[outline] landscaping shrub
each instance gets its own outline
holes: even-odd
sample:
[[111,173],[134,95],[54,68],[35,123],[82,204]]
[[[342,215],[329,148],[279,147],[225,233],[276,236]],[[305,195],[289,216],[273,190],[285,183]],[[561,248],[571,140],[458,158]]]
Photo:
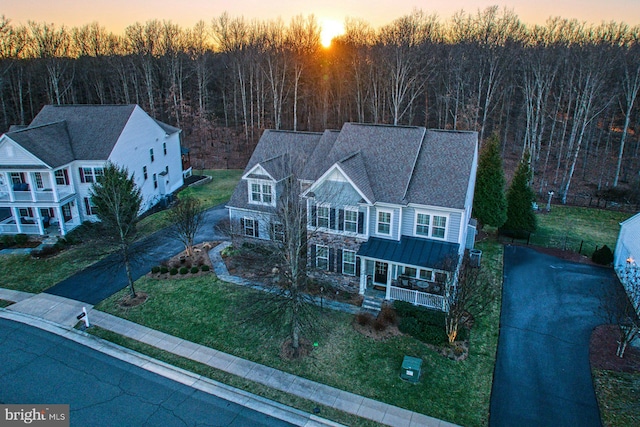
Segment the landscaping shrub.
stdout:
[[612,263],[614,259],[614,256],[610,248],[606,244],[602,247],[593,252],[592,259],[593,262],[602,265],[608,265]]
[[169,268],[168,267],[163,265],[164,266],[160,266],[160,273],[162,274],[166,274],[169,270]]
[[10,247],[14,245],[15,244],[15,240],[13,235],[3,235],[2,238],[2,243],[4,247]]
[[169,275],[174,275],[178,274],[178,269],[174,267],[172,268],[171,268],[169,272],[171,274]]
[[199,272],[200,271],[198,267],[196,266],[192,267],[191,266],[190,272],[193,274],[195,274]]
[[17,245],[21,245],[25,244],[28,240],[28,236],[25,234],[16,234],[14,238],[16,246]]
[[439,346],[447,344],[448,341],[445,329],[445,321],[446,313],[415,306],[405,302],[395,301],[394,306],[400,319],[399,327],[400,331],[406,333],[423,342]]
[[54,255],[58,253],[62,250],[63,247],[58,245],[59,244],[54,244],[56,245],[44,246],[38,250],[32,250],[30,255],[34,258],[46,258]]
[[161,267],[159,266],[153,266],[151,270],[152,274],[158,274],[160,271]]
[[388,305],[384,305],[378,315],[378,318],[385,322],[385,323],[389,325],[396,324],[397,320],[397,315],[396,311],[392,307]]
[[210,267],[207,265],[205,264],[201,266],[201,271],[206,272],[210,270]]
[[188,273],[189,269],[186,267],[182,267],[179,269],[179,273],[182,275],[184,275]]
[[373,323],[373,327],[375,331],[381,332],[385,330],[387,328],[388,324],[382,317],[378,316],[374,321]]
[[359,325],[364,326],[366,326],[372,323],[374,319],[372,315],[369,313],[363,312],[361,312],[356,315],[356,321]]

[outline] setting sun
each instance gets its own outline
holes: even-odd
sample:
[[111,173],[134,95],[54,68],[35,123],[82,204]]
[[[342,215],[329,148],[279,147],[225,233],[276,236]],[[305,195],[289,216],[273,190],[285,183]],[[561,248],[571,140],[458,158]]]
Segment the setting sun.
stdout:
[[321,41],[322,45],[326,48],[330,47],[332,39],[344,33],[344,27],[342,23],[334,20],[321,20]]

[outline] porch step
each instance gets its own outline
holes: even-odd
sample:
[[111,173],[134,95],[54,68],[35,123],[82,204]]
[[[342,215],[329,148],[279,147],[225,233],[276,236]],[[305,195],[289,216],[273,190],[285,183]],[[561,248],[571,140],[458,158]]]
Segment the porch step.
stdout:
[[376,314],[380,312],[382,307],[383,301],[381,299],[365,295],[362,305],[362,311],[367,311],[373,313],[371,314]]

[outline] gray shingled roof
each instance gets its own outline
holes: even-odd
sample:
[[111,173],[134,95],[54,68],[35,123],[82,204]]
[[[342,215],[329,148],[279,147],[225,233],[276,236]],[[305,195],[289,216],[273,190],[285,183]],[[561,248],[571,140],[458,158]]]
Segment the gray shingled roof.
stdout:
[[[136,105],[46,105],[30,123],[29,128],[62,121],[66,123],[68,133],[75,159],[88,160],[107,160],[116,142],[129,119]],[[55,141],[56,145],[61,142]]]
[[[260,139],[244,171],[245,175],[258,164],[262,166],[278,181],[292,174],[299,176],[304,168],[308,158],[324,134],[318,133],[271,130],[266,130]],[[256,209],[256,205],[249,205],[247,183],[241,182],[235,189],[228,205],[239,208],[249,208]],[[270,210],[265,207],[260,207],[261,210]]]
[[405,198],[412,203],[440,206],[463,209],[465,202],[475,154],[478,137],[476,132],[454,131],[428,130]]
[[56,168],[74,160],[74,155],[67,130],[65,122],[58,122],[40,126],[32,127],[7,133],[6,136],[14,141],[41,160],[51,168]]

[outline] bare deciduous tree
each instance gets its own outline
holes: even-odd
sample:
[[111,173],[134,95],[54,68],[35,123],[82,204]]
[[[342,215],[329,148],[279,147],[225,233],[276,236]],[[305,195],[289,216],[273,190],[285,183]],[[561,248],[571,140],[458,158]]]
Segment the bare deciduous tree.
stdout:
[[201,202],[197,199],[193,197],[182,197],[178,202],[168,213],[168,219],[173,224],[170,229],[170,233],[185,246],[187,256],[192,256],[195,236],[203,224],[204,218],[204,214]]

